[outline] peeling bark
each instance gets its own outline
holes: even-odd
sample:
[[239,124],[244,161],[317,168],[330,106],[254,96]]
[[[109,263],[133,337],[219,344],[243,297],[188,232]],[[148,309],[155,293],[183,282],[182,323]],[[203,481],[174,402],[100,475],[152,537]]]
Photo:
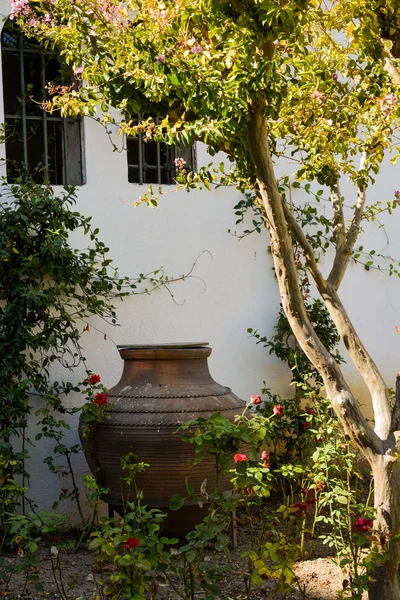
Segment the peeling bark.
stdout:
[[382,551],[389,554],[389,560],[384,561],[382,565],[376,566],[371,575],[373,580],[369,586],[368,593],[369,600],[400,600],[400,582],[399,575],[400,553],[400,541],[391,539],[396,535],[400,535],[400,461],[398,457],[390,452],[376,457],[373,465],[374,489],[374,504],[376,511],[376,517],[374,523],[374,529],[379,532],[382,544]]
[[[360,411],[358,404],[344,378],[339,366],[321,342],[310,322],[304,305],[298,280],[291,237],[285,215],[284,204],[277,185],[266,133],[266,124],[261,112],[255,111],[251,117],[248,126],[249,145],[256,172],[259,195],[266,213],[266,222],[271,238],[271,250],[284,310],[294,334],[304,352],[317,370],[321,373],[330,400],[347,434],[357,443],[370,461],[374,453],[382,451],[382,441],[375,433]],[[310,260],[316,260],[310,250]],[[324,281],[321,276],[321,286]]]

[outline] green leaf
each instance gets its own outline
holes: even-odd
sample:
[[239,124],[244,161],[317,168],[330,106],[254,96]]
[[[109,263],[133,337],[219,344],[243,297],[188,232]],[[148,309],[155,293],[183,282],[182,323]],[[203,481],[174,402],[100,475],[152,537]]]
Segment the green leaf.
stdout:
[[184,506],[185,500],[181,495],[177,494],[173,496],[172,496],[169,501],[169,508],[174,511],[178,510]]
[[345,497],[347,496],[337,496],[336,499],[336,501],[340,503],[340,504],[347,505],[348,501],[349,500]]
[[251,581],[254,585],[259,586],[259,587],[263,585],[264,582],[262,578],[256,573],[252,573],[251,577]]

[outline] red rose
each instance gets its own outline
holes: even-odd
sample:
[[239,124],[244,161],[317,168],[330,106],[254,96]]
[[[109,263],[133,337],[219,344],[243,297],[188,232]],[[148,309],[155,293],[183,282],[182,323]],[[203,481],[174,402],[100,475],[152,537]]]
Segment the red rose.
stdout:
[[284,407],[282,405],[278,404],[273,407],[273,414],[276,415],[280,416],[282,415],[284,411]]
[[101,381],[101,377],[100,376],[96,374],[92,374],[89,378],[89,383],[93,385],[99,383]]
[[359,532],[365,532],[373,528],[373,520],[369,519],[358,518],[354,525],[354,528]]
[[310,428],[311,424],[310,422],[304,422],[302,423],[302,427],[304,430],[308,430]]
[[269,453],[267,451],[263,451],[261,455],[261,459],[264,460],[268,460],[269,458]]
[[128,550],[132,550],[134,548],[139,546],[140,544],[140,540],[136,538],[128,538],[125,544],[124,543],[124,548]]
[[244,454],[239,454],[239,453],[234,455],[234,459],[235,463],[237,463],[243,461],[247,461],[248,459],[248,457]]
[[105,393],[101,392],[101,393],[96,394],[94,401],[96,405],[101,406],[107,403],[107,396]]
[[261,404],[262,400],[260,396],[255,394],[251,396],[250,401],[251,403],[256,405]]
[[307,407],[306,409],[306,413],[310,415],[313,415],[314,414],[314,410],[311,408]]

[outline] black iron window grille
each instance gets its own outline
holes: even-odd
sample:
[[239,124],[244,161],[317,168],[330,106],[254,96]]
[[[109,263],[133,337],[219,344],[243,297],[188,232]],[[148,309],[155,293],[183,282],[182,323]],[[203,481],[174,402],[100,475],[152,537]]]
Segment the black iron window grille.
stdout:
[[195,146],[180,148],[151,140],[146,141],[144,135],[140,134],[136,137],[127,137],[128,182],[132,183],[145,184],[173,184],[178,170],[175,161],[178,157],[184,160],[184,168],[191,170],[195,168]]
[[65,118],[56,113],[50,114],[41,106],[48,97],[46,87],[49,82],[56,85],[68,85],[74,81],[70,70],[53,52],[45,50],[35,41],[27,38],[12,21],[7,21],[1,35],[5,129],[5,138],[7,181],[12,182],[30,176],[37,182],[49,181],[52,185],[80,185],[84,184],[83,167],[83,125],[81,117]]

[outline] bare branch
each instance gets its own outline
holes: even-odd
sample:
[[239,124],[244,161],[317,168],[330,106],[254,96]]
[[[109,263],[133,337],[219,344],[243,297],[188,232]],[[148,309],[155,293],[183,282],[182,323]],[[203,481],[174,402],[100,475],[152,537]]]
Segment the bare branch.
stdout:
[[[360,225],[363,215],[365,205],[366,195],[365,187],[359,187],[357,193],[357,200],[352,220],[346,235],[344,243],[337,245],[334,261],[331,271],[327,279],[328,284],[336,290],[338,289],[343,279],[345,273],[356,241],[360,231]],[[359,172],[363,170],[368,155],[364,152],[361,158]]]
[[[356,367],[362,376],[370,392],[373,406],[375,421],[375,430],[382,439],[386,439],[390,431],[390,406],[388,389],[375,363],[364,346],[348,316],[334,286],[324,279],[318,267],[312,247],[300,226],[286,204],[283,204],[285,217],[292,230],[293,235],[303,250],[307,265],[335,325]],[[344,260],[340,267],[344,272],[347,264]],[[365,200],[361,200],[359,208],[362,214],[361,206]],[[353,246],[356,239],[351,239]],[[356,230],[356,225],[352,231]]]
[[400,85],[400,73],[393,62],[393,58],[389,52],[385,50],[382,51],[382,56],[384,63],[384,69],[391,77],[393,81],[396,85]]
[[[315,367],[322,375],[327,392],[335,411],[348,435],[356,442],[371,461],[374,453],[381,453],[383,449],[383,442],[373,430],[362,414],[357,402],[345,380],[339,366],[320,341],[307,315],[298,280],[291,237],[286,219],[286,214],[291,215],[281,196],[277,185],[266,133],[266,122],[260,111],[255,113],[249,118],[248,133],[252,157],[255,166],[260,198],[265,208],[267,225],[271,236],[271,249],[281,296],[282,304],[294,334],[304,352]],[[319,278],[321,285],[326,284],[316,264],[314,255],[302,231],[302,242],[308,253],[308,259],[312,262],[315,275]],[[299,230],[298,225],[292,217],[289,224]]]
[[322,287],[326,287],[326,283],[320,270],[317,263],[312,245],[311,245],[294,215],[287,205],[284,201],[282,204],[285,217],[286,220],[291,229],[296,240],[302,249],[307,262],[308,267],[314,280]]
[[391,431],[395,432],[400,430],[400,373],[398,373],[396,379],[396,393],[395,402],[392,413]]
[[337,249],[345,245],[346,238],[346,233],[343,209],[342,199],[340,189],[340,182],[338,177],[336,181],[331,187],[331,192],[330,196],[332,204],[334,217],[333,218],[333,226],[336,244]]
[[[370,392],[373,406],[375,421],[375,430],[382,439],[386,439],[390,431],[390,406],[388,389],[375,363],[364,346],[348,316],[334,286],[324,279],[316,261],[313,249],[302,229],[287,205],[282,203],[286,220],[289,225],[296,240],[303,250],[307,265],[335,325],[356,367],[362,376]],[[356,208],[354,217],[348,233],[346,244],[354,244],[357,236],[353,237],[357,229],[357,220],[361,219],[365,198],[360,198]],[[348,263],[344,260],[340,267],[344,272]]]
[[390,401],[388,388],[371,356],[367,351],[358,335],[340,299],[336,290],[328,284],[325,290],[319,290],[326,306],[349,353],[356,367],[362,376],[370,392],[373,406],[376,433],[383,439],[387,439],[389,435],[391,426],[391,420]]

